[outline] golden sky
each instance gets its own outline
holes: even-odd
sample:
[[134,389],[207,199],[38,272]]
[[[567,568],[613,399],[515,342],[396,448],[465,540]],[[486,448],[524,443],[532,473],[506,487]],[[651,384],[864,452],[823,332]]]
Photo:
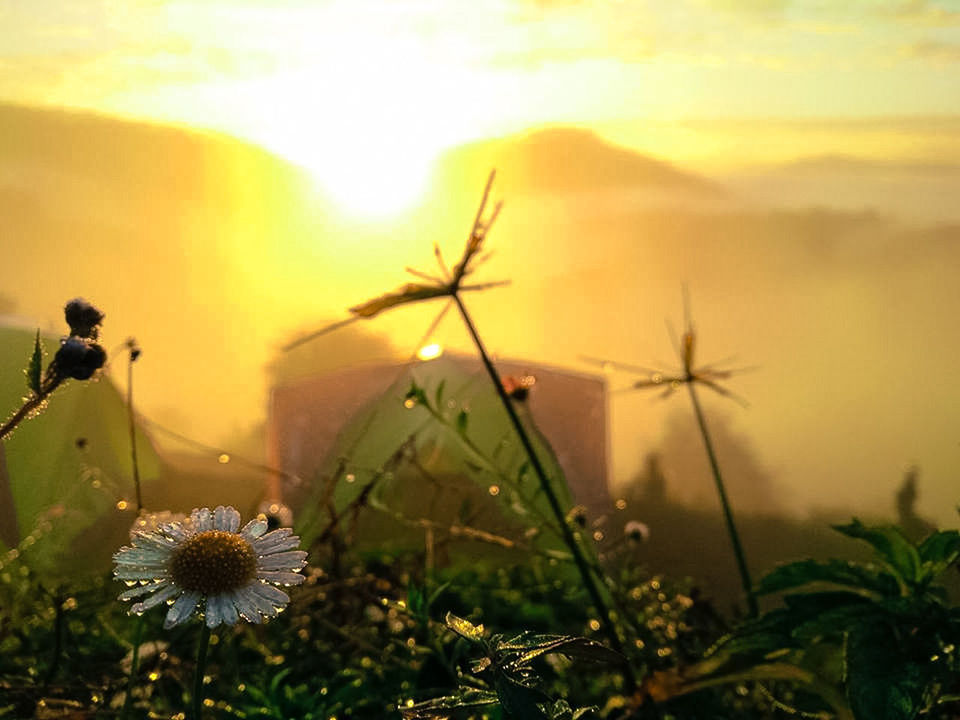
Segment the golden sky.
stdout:
[[[599,2],[568,0],[8,0],[0,3],[0,102],[75,108],[219,131],[254,142],[306,168],[351,219],[315,218],[275,183],[277,167],[255,179],[263,159],[197,169],[205,155],[164,132],[121,135],[155,140],[160,148],[116,147],[109,123],[85,140],[64,136],[61,160],[85,142],[76,166],[46,168],[44,154],[0,162],[0,180],[22,194],[10,194],[13,228],[0,279],[23,313],[58,326],[61,296],[86,295],[104,305],[113,342],[135,334],[145,347],[138,388],[144,411],[209,442],[261,419],[269,380],[261,369],[288,337],[406,280],[403,265],[432,269],[434,239],[456,257],[489,162],[467,184],[436,189],[429,203],[394,222],[393,212],[415,206],[434,160],[446,147],[548,125],[574,125],[735,189],[768,190],[775,205],[798,211],[769,215],[732,208],[727,216],[637,211],[622,194],[599,201],[591,188],[506,199],[488,279],[511,278],[514,284],[470,301],[495,353],[583,369],[582,353],[647,364],[672,356],[662,319],[679,315],[679,286],[689,284],[708,359],[734,353],[761,368],[735,384],[752,403],[750,412],[713,405],[761,450],[770,468],[803,503],[862,505],[865,493],[884,511],[904,465],[919,461],[931,480],[924,511],[953,521],[957,463],[956,282],[956,190],[960,157],[960,0],[647,0]],[[625,394],[611,400],[613,466],[618,479],[630,475],[663,426],[663,408]],[[385,318],[375,326],[407,354],[437,309]],[[736,173],[819,156],[842,156],[813,174],[732,179]],[[955,223],[911,231],[887,217],[917,205],[927,221]],[[467,352],[470,345],[449,318],[436,339]],[[808,210],[858,191],[838,215]],[[188,374],[178,367],[181,346],[199,360]],[[156,299],[169,292],[185,319]],[[844,157],[881,163],[843,166]],[[70,235],[87,231],[89,249]],[[114,151],[116,167],[100,161]]]
[[349,204],[410,202],[439,150],[471,139],[501,135],[545,122],[591,126],[617,142],[700,167],[783,160],[815,153],[885,154],[914,159],[960,155],[956,142],[938,133],[889,125],[905,118],[960,114],[960,8],[958,0],[617,0],[590,2],[571,0],[390,0],[38,0],[0,4],[0,101],[71,106],[213,128],[257,142],[311,169],[324,186]]

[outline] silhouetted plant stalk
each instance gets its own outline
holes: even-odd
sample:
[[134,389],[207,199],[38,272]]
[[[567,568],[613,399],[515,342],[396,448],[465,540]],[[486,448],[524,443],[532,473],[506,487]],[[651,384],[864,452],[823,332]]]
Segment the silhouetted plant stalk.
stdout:
[[622,368],[632,372],[639,372],[649,375],[647,379],[634,382],[632,388],[637,389],[664,388],[661,397],[668,397],[683,384],[687,388],[700,434],[703,442],[721,505],[727,531],[729,535],[748,608],[749,617],[758,616],[758,606],[745,555],[725,488],[724,482],[703,411],[700,404],[695,385],[702,384],[722,396],[744,404],[742,400],[718,383],[728,378],[737,370],[722,370],[717,368],[716,363],[694,368],[694,355],[696,336],[688,315],[681,346],[677,348],[682,364],[682,372],[677,375],[669,375],[657,370],[595,358],[585,358],[587,361]]
[[[127,398],[128,420],[131,452],[132,474],[134,483],[136,500],[136,515],[139,522],[143,511],[143,507],[136,439],[136,427],[133,400],[133,365],[142,352],[133,337],[127,339],[125,344],[128,350],[127,383]],[[135,622],[130,673],[128,679],[124,701],[120,714],[120,720],[127,720],[132,702],[133,691],[139,670],[139,655],[145,621],[144,615],[139,615]]]
[[140,476],[137,453],[135,416],[133,402],[133,364],[140,356],[141,350],[137,345],[136,340],[131,337],[125,343],[128,350],[127,383],[127,404],[131,454],[132,472],[134,482],[136,502],[136,510],[138,519],[143,509]]
[[462,256],[452,269],[447,268],[438,246],[434,245],[434,253],[441,271],[441,276],[430,275],[408,267],[406,271],[423,281],[407,283],[399,289],[350,308],[351,317],[304,336],[287,345],[283,350],[290,350],[321,335],[361,319],[368,319],[395,307],[441,297],[449,298],[456,305],[500,400],[521,443],[560,529],[563,541],[569,548],[586,590],[603,621],[601,626],[612,647],[625,657],[622,667],[627,692],[631,694],[636,687],[636,679],[628,662],[607,602],[602,594],[594,572],[566,519],[555,491],[531,441],[504,388],[498,373],[461,298],[461,292],[482,290],[505,285],[506,281],[471,284],[464,284],[464,280],[490,255],[481,253],[486,236],[501,210],[502,203],[496,203],[489,215],[485,217],[490,193],[495,176],[495,170],[489,176]]
[[758,606],[745,555],[736,526],[731,505],[728,500],[721,472],[702,410],[692,381],[688,382],[687,386],[698,425],[708,458],[723,512],[727,530],[731,540],[747,603],[750,617],[756,617],[758,613]]

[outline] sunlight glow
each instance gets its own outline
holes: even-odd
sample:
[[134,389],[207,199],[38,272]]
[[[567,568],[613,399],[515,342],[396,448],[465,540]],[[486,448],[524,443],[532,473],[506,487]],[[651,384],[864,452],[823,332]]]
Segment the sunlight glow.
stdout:
[[423,196],[432,167],[441,152],[468,139],[475,129],[461,107],[470,100],[470,85],[458,70],[438,61],[424,46],[419,36],[370,30],[359,23],[342,25],[340,34],[325,33],[325,43],[311,51],[299,66],[245,80],[245,90],[262,101],[253,135],[264,146],[308,170],[324,194],[330,195],[347,214],[377,220],[410,208]]
[[434,359],[442,355],[443,351],[443,347],[437,343],[431,343],[420,348],[417,352],[417,357],[422,361],[426,361]]

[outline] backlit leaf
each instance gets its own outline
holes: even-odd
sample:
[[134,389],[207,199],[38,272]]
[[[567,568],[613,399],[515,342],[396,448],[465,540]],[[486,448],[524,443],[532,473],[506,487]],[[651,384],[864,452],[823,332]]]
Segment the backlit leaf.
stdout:
[[448,612],[445,618],[446,625],[452,630],[469,641],[477,643],[482,642],[484,629],[483,625],[474,625],[467,620]]
[[27,372],[28,387],[34,393],[39,395],[41,391],[41,377],[43,350],[42,344],[40,338],[39,328],[36,334],[34,348],[28,365]]
[[446,286],[429,285],[420,283],[407,283],[397,291],[385,294],[350,308],[350,312],[357,316],[365,318],[371,318],[383,311],[401,305],[431,299],[436,297],[447,296],[451,294],[450,288]]

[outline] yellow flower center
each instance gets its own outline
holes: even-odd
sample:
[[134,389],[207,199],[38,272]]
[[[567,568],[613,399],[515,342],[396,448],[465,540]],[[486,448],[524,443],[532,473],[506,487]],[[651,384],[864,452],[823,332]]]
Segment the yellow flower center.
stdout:
[[172,579],[178,586],[188,591],[196,591],[208,596],[234,590],[244,586],[256,576],[257,560],[253,546],[240,534],[218,530],[212,530],[199,533],[189,538],[173,551],[169,566]]

